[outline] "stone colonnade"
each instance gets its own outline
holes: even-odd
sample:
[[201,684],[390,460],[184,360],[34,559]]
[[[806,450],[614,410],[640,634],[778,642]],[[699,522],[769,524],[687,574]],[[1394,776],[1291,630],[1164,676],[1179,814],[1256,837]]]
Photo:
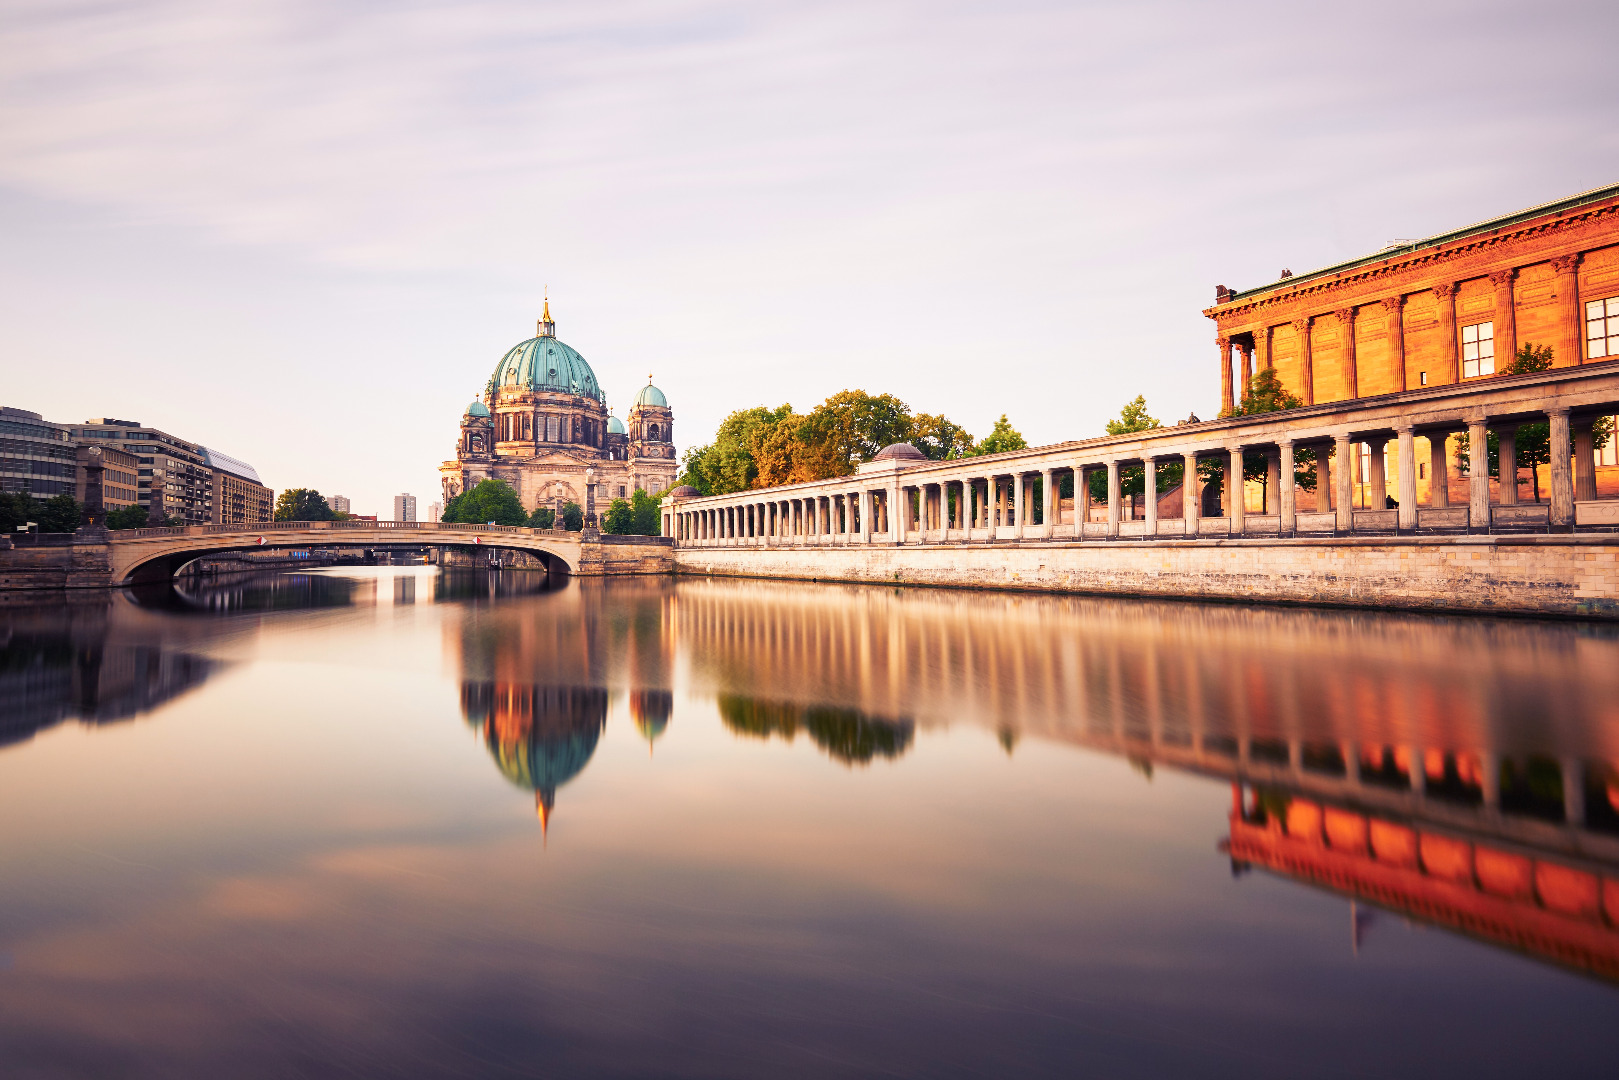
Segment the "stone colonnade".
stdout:
[[[968,459],[870,463],[853,476],[722,496],[665,500],[666,526],[680,543],[770,546],[1258,536],[1619,526],[1619,500],[1597,500],[1592,424],[1619,404],[1619,360],[1488,383],[1433,388],[1375,399],[1358,409],[1335,403]],[[1516,439],[1520,425],[1540,422],[1549,427],[1550,503],[1521,504],[1515,482],[1502,483],[1493,506],[1486,448],[1490,433],[1498,438],[1497,463],[1504,477],[1519,474]],[[1152,493],[1168,468],[1207,482],[1182,483],[1178,505],[1166,505],[1164,494],[1144,498],[1143,516],[1126,512],[1125,481]],[[1446,442],[1464,434],[1470,446],[1467,504],[1450,506]],[[1391,455],[1398,480],[1392,505],[1356,507],[1357,471],[1364,471],[1366,492],[1386,492]],[[1234,476],[1264,479],[1264,509],[1251,514]],[[1430,497],[1419,507],[1417,438],[1429,439]],[[1105,477],[1105,497],[1092,506],[1091,477]],[[1313,509],[1299,509],[1296,493],[1314,487]],[[1073,492],[1072,506],[1057,494],[1066,486]]]

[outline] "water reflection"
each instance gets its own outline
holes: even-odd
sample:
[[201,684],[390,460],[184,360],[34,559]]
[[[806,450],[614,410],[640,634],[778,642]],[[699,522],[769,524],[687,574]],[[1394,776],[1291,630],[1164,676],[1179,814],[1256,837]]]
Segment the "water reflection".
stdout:
[[41,731],[70,719],[94,726],[128,720],[147,712],[200,685],[219,668],[217,662],[143,634],[126,601],[101,594],[32,605],[13,603],[0,610],[0,746],[26,741]]
[[[899,755],[911,741],[911,726],[866,720],[861,707],[908,703],[923,726],[970,720],[996,732],[1009,753],[1020,734],[1084,746],[1124,757],[1147,775],[1162,766],[1232,782],[1238,795],[1227,846],[1240,867],[1255,866],[1610,979],[1619,979],[1619,637],[1610,626],[1366,615],[1357,613],[861,589],[788,590],[757,583],[705,582],[682,586],[679,628],[731,731],[760,737],[806,730],[834,759],[849,763]],[[771,700],[733,692],[769,688],[797,697]]]
[[149,607],[187,611],[202,611],[217,614],[303,610],[352,606],[355,602],[359,581],[334,574],[272,573],[258,572],[178,579],[172,583],[141,587],[130,592],[137,602]]
[[547,826],[558,788],[580,773],[593,755],[607,718],[608,694],[600,688],[464,682],[461,697],[463,714],[467,722],[479,731],[499,770],[514,784],[534,793],[536,811],[543,827]]
[[875,758],[895,759],[902,755],[914,740],[914,724],[908,721],[890,721],[870,717],[851,709],[800,706],[790,703],[763,701],[731,695],[720,695],[717,700],[720,716],[728,728],[738,734],[766,739],[776,736],[790,743],[802,729],[819,748],[835,760],[850,766],[868,764]]

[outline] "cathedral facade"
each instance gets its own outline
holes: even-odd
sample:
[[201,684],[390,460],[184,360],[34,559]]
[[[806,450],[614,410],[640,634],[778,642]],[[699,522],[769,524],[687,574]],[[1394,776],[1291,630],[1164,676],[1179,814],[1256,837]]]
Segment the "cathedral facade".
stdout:
[[672,412],[663,393],[649,382],[638,391],[624,422],[611,415],[592,368],[576,350],[557,339],[547,300],[535,336],[516,345],[501,358],[478,400],[471,402],[462,415],[455,457],[439,467],[445,502],[487,478],[503,480],[515,490],[527,511],[545,507],[559,510],[569,501],[601,515],[614,498],[628,498],[638,487],[655,496],[672,486],[679,467],[672,438]]

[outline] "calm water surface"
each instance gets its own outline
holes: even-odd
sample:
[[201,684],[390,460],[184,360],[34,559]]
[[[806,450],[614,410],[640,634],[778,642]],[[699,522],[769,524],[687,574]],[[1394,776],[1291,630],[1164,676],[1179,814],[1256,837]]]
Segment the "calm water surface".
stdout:
[[35,1076],[1469,1076],[1613,1075],[1619,1039],[1619,642],[1607,627],[713,580],[550,583],[531,573],[458,577],[402,566],[277,576],[0,606],[0,1075]]

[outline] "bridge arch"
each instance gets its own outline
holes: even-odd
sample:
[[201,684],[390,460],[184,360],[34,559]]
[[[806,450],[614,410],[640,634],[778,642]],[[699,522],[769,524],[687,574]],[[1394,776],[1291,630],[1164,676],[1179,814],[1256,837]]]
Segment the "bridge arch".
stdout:
[[298,548],[355,548],[411,546],[465,549],[517,550],[540,556],[551,572],[573,574],[579,568],[581,545],[578,533],[523,528],[432,523],[276,522],[247,526],[199,526],[119,531],[110,536],[112,583],[119,586],[169,581],[186,564],[204,557],[235,551]]

